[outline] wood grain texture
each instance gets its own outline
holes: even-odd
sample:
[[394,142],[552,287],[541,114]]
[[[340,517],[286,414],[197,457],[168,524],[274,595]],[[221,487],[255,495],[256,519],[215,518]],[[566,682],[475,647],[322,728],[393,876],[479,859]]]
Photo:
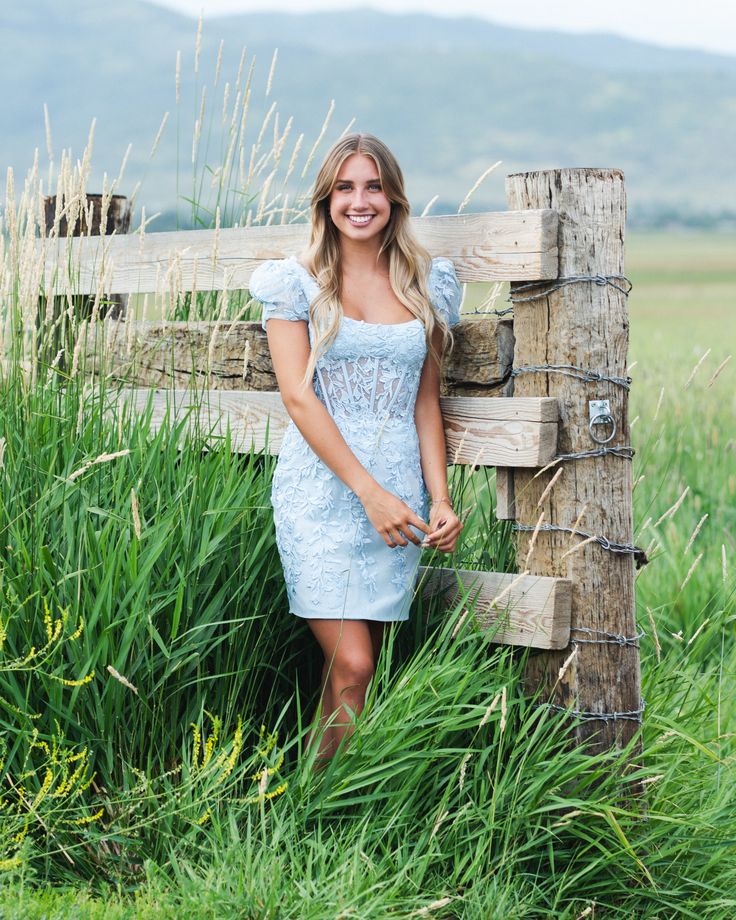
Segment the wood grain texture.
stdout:
[[498,643],[545,649],[562,649],[569,643],[571,596],[571,583],[568,579],[477,571],[464,569],[447,569],[420,566],[419,586],[424,598],[440,594],[446,607],[452,608],[462,601],[471,609],[477,623],[483,630],[491,630]]
[[[559,276],[624,274],[625,181],[620,170],[565,169],[508,176],[507,199],[510,208],[550,206],[559,211]],[[516,363],[526,365],[571,364],[617,376],[626,376],[629,327],[626,296],[614,287],[583,282],[568,285],[537,300],[515,305]],[[520,523],[535,525],[543,510],[544,522],[572,527],[585,508],[578,527],[589,533],[603,535],[622,544],[633,541],[631,462],[612,455],[562,463],[562,474],[539,507],[540,498],[559,466],[538,477],[520,469],[514,471],[516,518]],[[596,634],[575,631],[579,628],[632,636],[636,634],[633,556],[610,552],[594,542],[566,556],[577,541],[564,533],[539,532],[527,567],[534,574],[569,578],[573,584],[571,620],[572,638],[590,638]],[[556,704],[589,712],[633,712],[641,707],[639,649],[631,645],[581,643],[562,680],[557,674],[569,650],[543,653],[528,660],[526,678],[530,693],[542,686],[545,696]],[[611,445],[621,446],[629,444],[628,392],[609,382],[590,383],[553,373],[533,373],[515,377],[515,396],[556,397],[560,404],[559,453],[595,449],[588,431],[588,399],[608,399],[619,430]],[[569,721],[578,744],[596,737],[594,746],[607,749],[625,745],[639,725],[633,721]],[[532,534],[519,532],[518,557],[525,558]]]
[[[251,449],[278,454],[289,417],[278,392],[207,390],[195,389],[107,388],[107,411],[114,412],[120,403],[130,405],[137,413],[147,412],[150,400],[152,431],[160,428],[166,421],[185,420],[187,429],[195,434],[205,436],[210,447],[224,439],[229,426],[231,437],[231,449],[236,452],[247,452]],[[549,454],[556,437],[557,423],[528,420],[524,416],[549,415],[549,409],[536,406],[537,400],[522,400],[517,410],[513,398],[487,398],[441,397],[441,405],[445,426],[448,464],[470,464],[478,466],[494,466],[500,457],[505,462],[512,456],[518,466],[540,466],[539,457]],[[468,433],[464,440],[457,434],[461,424]],[[469,403],[474,407],[475,417],[471,414]],[[503,407],[496,411],[496,403]]]
[[[86,373],[127,381],[130,386],[175,387],[186,388],[193,379],[206,380],[209,389],[246,390],[275,390],[277,386],[266,335],[258,322],[176,322],[132,321],[125,323],[98,323],[91,328],[85,344]],[[511,372],[514,346],[512,323],[506,319],[486,317],[464,320],[454,327],[455,346],[445,360],[445,381],[442,392],[453,395],[483,396],[504,386]]]
[[[251,273],[262,260],[296,255],[305,249],[309,235],[306,223],[274,226],[153,233],[96,238],[68,239],[45,238],[38,241],[44,256],[46,290],[54,289],[56,293],[96,293],[100,284],[105,293],[139,293],[167,291],[211,291],[247,289]],[[554,278],[557,270],[557,213],[546,208],[535,211],[497,212],[411,218],[413,230],[432,255],[452,258],[461,281],[503,281]]]

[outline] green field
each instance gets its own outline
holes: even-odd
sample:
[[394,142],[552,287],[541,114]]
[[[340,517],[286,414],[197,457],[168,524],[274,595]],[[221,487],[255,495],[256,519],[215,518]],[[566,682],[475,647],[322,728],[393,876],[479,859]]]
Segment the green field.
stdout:
[[[268,500],[272,460],[217,451],[178,450],[175,436],[148,436],[142,419],[111,428],[91,405],[82,417],[79,379],[27,387],[17,371],[0,386],[0,438],[5,438],[0,483],[0,918],[228,918],[498,918],[729,918],[736,915],[736,423],[736,360],[714,373],[736,347],[736,237],[664,234],[629,236],[626,270],[634,285],[630,298],[635,540],[652,558],[636,580],[646,718],[638,776],[647,790],[647,813],[623,807],[620,774],[625,755],[586,755],[563,747],[565,722],[526,700],[521,685],[522,659],[466,625],[453,636],[461,612],[417,611],[383,655],[352,745],[318,776],[301,752],[321,665],[307,628],[287,616]],[[465,528],[455,563],[512,558],[509,534],[484,518],[494,486],[480,473],[455,476],[455,488],[485,497]],[[685,492],[677,512],[661,519]],[[688,385],[694,366],[711,350]]]

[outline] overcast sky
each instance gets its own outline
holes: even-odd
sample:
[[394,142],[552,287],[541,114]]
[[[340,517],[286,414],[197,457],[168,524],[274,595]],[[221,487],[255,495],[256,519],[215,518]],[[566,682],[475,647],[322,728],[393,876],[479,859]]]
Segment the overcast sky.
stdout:
[[555,4],[545,0],[524,0],[518,6],[508,0],[502,3],[497,0],[148,0],[196,17],[203,10],[206,19],[222,14],[235,12],[336,10],[366,6],[391,12],[417,11],[448,16],[473,15],[503,24],[575,32],[610,32],[648,42],[736,54],[736,3],[723,0],[701,0],[697,3],[678,4],[672,0],[620,0],[616,3],[599,3],[588,0],[559,0]]

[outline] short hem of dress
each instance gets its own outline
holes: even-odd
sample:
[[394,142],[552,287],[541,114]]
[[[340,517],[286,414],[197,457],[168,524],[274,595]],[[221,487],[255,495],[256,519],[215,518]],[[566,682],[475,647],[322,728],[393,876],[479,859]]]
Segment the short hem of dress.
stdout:
[[292,609],[289,612],[293,615],[305,619],[329,619],[338,621],[343,620],[366,620],[370,622],[407,622],[410,618],[408,615],[404,617],[361,617],[345,616],[341,615],[337,616],[332,616],[321,613],[300,613]]

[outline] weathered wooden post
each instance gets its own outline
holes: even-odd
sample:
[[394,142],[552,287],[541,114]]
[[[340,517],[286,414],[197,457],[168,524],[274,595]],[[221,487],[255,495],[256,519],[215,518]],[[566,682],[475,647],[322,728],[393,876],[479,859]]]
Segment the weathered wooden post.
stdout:
[[[559,277],[556,281],[511,284],[516,345],[514,364],[515,396],[555,396],[560,404],[558,455],[570,455],[539,476],[532,470],[503,471],[505,481],[513,477],[513,517],[517,521],[519,567],[537,575],[566,577],[572,580],[571,642],[569,648],[542,652],[529,657],[526,675],[528,692],[542,689],[541,699],[578,715],[571,722],[574,740],[591,750],[619,748],[629,741],[642,720],[638,639],[635,614],[634,563],[639,552],[633,545],[631,450],[629,444],[627,359],[629,332],[624,261],[625,194],[623,173],[614,169],[560,169],[507,176],[507,202],[510,209],[551,208],[559,212]],[[546,497],[544,491],[559,471],[559,475]],[[569,657],[563,677],[558,673]]]
[[[85,205],[81,206],[71,226],[63,208],[63,200],[61,204],[61,212],[58,216],[58,237],[79,236],[109,236],[113,234],[125,234],[129,232],[131,217],[131,204],[126,196],[117,195],[85,194]],[[100,318],[107,316],[115,319],[124,318],[128,299],[123,295],[109,295],[99,309]],[[57,195],[44,197],[44,216],[47,235],[51,231],[57,218]],[[88,318],[94,298],[82,297],[79,301],[79,317]],[[103,227],[104,218],[104,234],[100,233]]]
[[[59,238],[89,236],[101,236],[104,220],[104,235],[128,234],[131,217],[131,205],[126,196],[116,195],[86,194],[84,203],[75,208],[75,213],[71,221],[66,212],[63,199],[58,201],[56,194],[43,199],[45,236],[53,235]],[[73,317],[75,322],[91,318],[95,297],[75,293],[71,298],[71,315],[64,315],[70,306],[66,297],[55,296],[52,303],[48,304],[48,297],[41,297],[36,322],[40,333],[38,355],[41,362],[63,371],[68,366],[69,354],[74,348],[73,332],[71,326]],[[107,317],[118,319],[124,318],[127,307],[127,295],[108,295],[98,305],[98,315],[100,319]]]

